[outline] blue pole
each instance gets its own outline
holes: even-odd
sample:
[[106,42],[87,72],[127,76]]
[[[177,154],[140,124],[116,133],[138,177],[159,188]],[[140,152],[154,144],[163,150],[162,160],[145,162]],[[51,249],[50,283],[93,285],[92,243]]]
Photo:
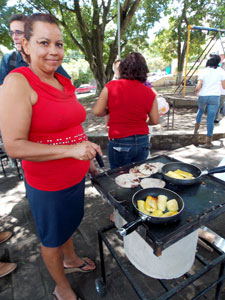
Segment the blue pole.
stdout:
[[192,29],[204,30],[208,31],[223,32],[225,33],[225,29],[210,28],[199,26],[192,26]]

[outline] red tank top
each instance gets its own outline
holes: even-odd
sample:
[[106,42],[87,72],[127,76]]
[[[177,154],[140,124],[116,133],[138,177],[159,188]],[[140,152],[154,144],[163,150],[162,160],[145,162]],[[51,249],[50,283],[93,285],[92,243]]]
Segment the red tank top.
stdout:
[[108,124],[109,128],[108,134],[110,139],[118,138],[122,138],[134,135],[144,135],[149,133],[149,129],[147,123],[146,124],[147,117],[152,108],[152,106],[156,96],[152,89],[146,86],[142,83],[136,80],[118,79],[120,80],[113,80],[107,83],[106,86],[108,90],[108,98],[109,120]]
[[[24,75],[31,87],[35,90],[38,95],[37,103],[32,108],[32,117],[28,139],[33,142],[51,145],[69,145],[79,143],[88,139],[87,138],[81,125],[84,121],[86,117],[86,112],[84,108],[78,101],[75,95],[75,89],[70,80],[55,72],[55,76],[64,88],[63,92],[43,82],[27,67],[22,67],[11,71]],[[40,162],[22,161],[26,181],[33,187],[41,190],[50,191],[56,191],[68,188],[81,181],[89,169],[89,162],[78,160],[71,158],[55,160]]]

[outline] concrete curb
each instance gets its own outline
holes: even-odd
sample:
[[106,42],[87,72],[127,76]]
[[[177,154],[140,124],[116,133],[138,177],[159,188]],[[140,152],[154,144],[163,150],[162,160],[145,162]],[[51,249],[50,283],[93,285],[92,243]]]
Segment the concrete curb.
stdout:
[[[151,139],[152,149],[155,150],[173,150],[193,144],[195,145],[204,144],[206,141],[206,134],[200,133],[196,135],[193,134],[193,131],[188,132],[186,131],[162,131],[160,132],[154,133],[154,131],[151,135]],[[103,134],[89,134],[91,133],[87,134],[89,140],[99,145],[103,148],[107,148],[108,138],[107,133]],[[220,139],[225,138],[225,133],[214,133],[213,138],[214,141]]]

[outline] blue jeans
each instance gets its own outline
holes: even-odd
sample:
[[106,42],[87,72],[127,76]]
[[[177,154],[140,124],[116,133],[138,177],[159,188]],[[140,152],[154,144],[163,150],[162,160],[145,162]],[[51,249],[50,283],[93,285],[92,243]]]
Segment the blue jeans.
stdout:
[[151,144],[150,146],[149,136],[147,135],[134,135],[125,138],[115,139],[110,140],[108,144],[108,154],[110,166],[111,169],[117,168],[124,165],[134,162],[139,162],[137,161],[145,160],[148,156],[150,152]]
[[214,125],[214,121],[217,111],[219,107],[220,101],[220,96],[199,96],[198,101],[198,107],[199,107],[196,118],[196,123],[200,123],[202,119],[203,114],[207,106],[207,136],[210,136],[210,138],[213,134]]

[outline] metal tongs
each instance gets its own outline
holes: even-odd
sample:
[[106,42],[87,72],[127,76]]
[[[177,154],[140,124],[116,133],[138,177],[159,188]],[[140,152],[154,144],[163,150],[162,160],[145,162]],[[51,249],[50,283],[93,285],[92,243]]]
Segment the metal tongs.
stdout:
[[103,169],[104,171],[105,172],[106,172],[105,167],[103,160],[101,156],[97,151],[96,153],[96,157],[95,157],[99,165],[99,167]]
[[102,169],[103,173],[107,176],[111,178],[108,174],[105,167],[103,160],[101,156],[97,151],[96,153],[96,159],[100,168]]
[[[107,174],[106,168],[105,170],[105,166],[103,160],[101,156],[97,151],[96,153],[96,157],[95,157],[97,161],[99,166],[102,170],[103,172],[106,176],[110,176]],[[88,177],[92,180],[93,177],[92,176],[89,172],[88,174]]]
[[96,159],[99,165],[99,166],[105,175],[113,181],[115,182],[115,178],[112,178],[108,173],[106,169],[102,158],[98,152],[96,152]]

